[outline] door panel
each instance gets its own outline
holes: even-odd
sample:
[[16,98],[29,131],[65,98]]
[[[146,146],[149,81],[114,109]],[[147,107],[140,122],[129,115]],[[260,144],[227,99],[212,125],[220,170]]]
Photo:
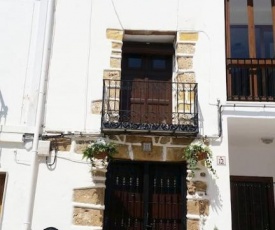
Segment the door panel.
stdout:
[[171,123],[172,105],[172,91],[171,87],[172,69],[172,55],[162,56],[164,55],[138,54],[124,54],[122,61],[122,85],[125,85],[125,81],[132,87],[122,87],[121,92],[120,103],[121,117],[128,117],[124,115],[127,114],[131,121],[135,123]]
[[181,189],[185,183],[185,181],[182,177],[185,173],[185,168],[181,167],[176,167],[172,164],[162,165],[161,169],[158,165],[152,165],[150,169],[149,186],[149,208],[148,225],[153,227],[151,229],[182,229],[182,218],[184,215],[184,210],[182,205],[184,201],[182,198],[184,197]]
[[186,168],[185,164],[149,163],[141,163],[121,161],[113,161],[109,163],[107,175],[105,201],[104,224],[103,230],[119,230],[123,229],[136,230],[146,230],[144,229],[161,230],[172,229],[181,230],[185,229],[186,201],[186,184],[185,180],[186,176]]
[[231,176],[231,196],[232,218],[232,230],[274,230],[274,206],[273,183],[273,178],[263,177],[245,177]]

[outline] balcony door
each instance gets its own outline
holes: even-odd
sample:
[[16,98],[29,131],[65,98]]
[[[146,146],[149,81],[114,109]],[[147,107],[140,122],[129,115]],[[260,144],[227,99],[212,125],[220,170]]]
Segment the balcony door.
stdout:
[[120,116],[123,121],[129,121],[133,123],[147,123],[170,124],[172,119],[172,86],[171,82],[172,74],[172,52],[165,52],[167,48],[167,45],[155,44],[132,44],[126,43],[123,48],[122,67],[122,78],[120,98],[120,107],[121,112]]
[[186,230],[186,165],[182,163],[178,164],[172,163],[134,162],[126,161],[111,161],[108,166],[106,185],[104,221],[103,230],[166,230]]

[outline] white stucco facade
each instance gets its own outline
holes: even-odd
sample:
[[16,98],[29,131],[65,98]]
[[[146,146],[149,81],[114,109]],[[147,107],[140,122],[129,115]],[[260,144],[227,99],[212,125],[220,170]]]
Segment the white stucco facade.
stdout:
[[[252,106],[256,103],[245,104],[252,107],[234,107],[226,101],[225,32],[224,2],[219,0],[204,1],[170,0],[129,1],[125,0],[56,0],[51,48],[49,58],[49,67],[46,71],[46,87],[41,128],[44,134],[72,132],[74,134],[101,135],[101,115],[91,113],[92,101],[102,99],[103,71],[109,68],[111,44],[106,37],[106,29],[172,32],[176,34],[181,31],[198,33],[193,69],[196,74],[196,80],[198,84],[199,110],[199,134],[208,138],[213,152],[213,165],[217,172],[218,178],[209,175],[207,179],[209,188],[207,196],[210,202],[210,210],[203,229],[208,230],[231,230],[230,175],[275,177],[274,162],[274,143],[262,144],[261,137],[275,137],[274,128],[275,104],[269,102],[270,108]],[[25,214],[30,190],[31,167],[33,160],[31,141],[24,141],[23,134],[35,134],[41,72],[43,61],[43,52],[48,52],[45,48],[45,32],[47,17],[47,0],[0,0],[0,60],[0,171],[7,173],[0,225],[2,230],[22,229],[26,220]],[[76,153],[75,146],[71,145],[70,149],[57,152],[56,159],[53,151],[49,158],[38,156],[38,170],[31,230],[38,230],[53,226],[59,229],[72,229],[78,230],[102,229],[98,227],[83,227],[74,225],[72,221],[73,211],[73,189],[84,188],[94,185],[89,162],[82,159],[82,154]],[[217,156],[222,156],[226,161],[225,165],[217,165]],[[223,105],[221,121],[222,133],[219,125],[219,105]],[[258,102],[257,106],[264,105]]]

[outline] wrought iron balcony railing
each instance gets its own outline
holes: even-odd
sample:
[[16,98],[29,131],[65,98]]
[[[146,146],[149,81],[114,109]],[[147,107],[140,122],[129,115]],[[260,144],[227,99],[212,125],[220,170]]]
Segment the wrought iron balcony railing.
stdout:
[[271,101],[275,101],[275,59],[235,59],[227,58],[227,99],[230,101],[264,101],[266,102]]
[[194,135],[198,133],[198,113],[197,90],[197,83],[182,83],[161,81],[141,80],[136,80],[132,81],[126,80],[104,80],[102,112],[102,121],[101,126],[104,133],[113,132],[141,132],[169,134],[174,133],[178,135]]

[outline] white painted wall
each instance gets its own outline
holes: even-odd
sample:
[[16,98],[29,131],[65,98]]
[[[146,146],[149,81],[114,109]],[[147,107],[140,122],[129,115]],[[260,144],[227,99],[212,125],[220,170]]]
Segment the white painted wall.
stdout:
[[[38,182],[35,202],[33,222],[33,229],[43,229],[50,226],[53,226],[59,229],[71,229],[73,212],[73,199],[72,201],[73,188],[76,188],[84,186],[92,186],[93,184],[90,174],[90,164],[87,162],[82,160],[82,156],[80,154],[59,152],[54,167],[48,167],[45,158],[40,158]],[[31,160],[30,155],[22,146],[13,144],[13,147],[6,145],[1,152],[1,171],[5,171],[8,172],[8,176],[3,218],[1,229],[22,229],[24,218],[23,220],[26,203],[26,198],[28,190],[25,185],[28,184]],[[49,161],[53,163],[53,158]]]
[[275,138],[275,122],[274,118],[275,114],[275,108],[259,108],[258,115],[262,114],[256,118],[249,118],[241,116],[241,112],[237,112],[235,116],[230,118],[228,123],[229,125],[228,133],[229,137],[230,166],[230,175],[245,176],[256,176],[271,177],[275,178],[275,170],[274,168],[275,160],[274,156],[275,152],[275,142],[268,144],[263,143],[261,139],[264,138]]
[[6,0],[0,0],[0,28],[1,32],[0,41],[0,57],[1,61],[0,66],[0,109],[0,125],[25,125],[27,121],[28,103],[35,107],[36,98],[33,97],[35,86],[32,85],[33,76],[33,70],[34,52],[36,44],[35,39],[37,33],[36,26],[38,17],[39,3],[33,0],[24,1],[14,0],[10,1]]

